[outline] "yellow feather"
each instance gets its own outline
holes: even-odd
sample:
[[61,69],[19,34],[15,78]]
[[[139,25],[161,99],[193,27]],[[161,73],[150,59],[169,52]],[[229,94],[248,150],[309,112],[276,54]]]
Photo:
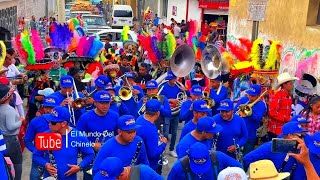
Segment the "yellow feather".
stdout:
[[260,60],[260,52],[261,54],[259,44],[262,44],[263,43],[262,39],[258,39],[254,41],[252,46],[251,53],[249,56],[251,58],[252,64],[254,67],[254,69],[259,70],[261,69],[259,62]]
[[280,41],[273,41],[273,43],[271,44],[267,59],[266,58],[266,62],[265,69],[268,70],[275,70],[276,68],[277,61],[281,60],[280,59],[280,52],[279,52],[277,47],[280,43]]
[[0,58],[0,69],[1,69],[5,59],[6,55],[6,47],[3,41],[0,41],[0,45],[2,52],[2,56]]

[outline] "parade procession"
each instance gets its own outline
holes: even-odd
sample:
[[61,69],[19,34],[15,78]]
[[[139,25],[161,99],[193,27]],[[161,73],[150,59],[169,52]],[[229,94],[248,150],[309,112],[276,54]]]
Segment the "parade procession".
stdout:
[[[5,16],[1,9],[2,4],[0,0],[0,180],[141,180],[316,180],[320,179],[320,54],[320,32],[316,34],[320,19],[320,3],[296,1],[300,5],[297,9],[285,12],[284,8],[293,8],[275,0],[242,1],[176,0],[163,2],[155,0],[159,7],[167,7],[165,14],[159,9],[153,9],[152,0],[144,0],[135,5],[131,1],[65,1],[57,0],[57,8],[63,7],[65,11],[49,18],[46,16],[37,21],[35,16],[17,18],[12,32],[6,29],[1,18]],[[292,14],[302,19],[307,15],[307,28],[301,29]],[[241,9],[250,7],[246,16]],[[178,3],[187,1],[186,7]],[[312,20],[317,21],[315,26],[310,24]],[[317,14],[312,12],[317,5]],[[286,14],[281,19],[279,14]]]

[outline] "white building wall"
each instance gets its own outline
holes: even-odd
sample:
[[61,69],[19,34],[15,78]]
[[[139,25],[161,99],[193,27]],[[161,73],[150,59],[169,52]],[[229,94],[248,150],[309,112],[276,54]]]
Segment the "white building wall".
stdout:
[[[167,15],[167,25],[170,25],[171,22],[170,19],[173,18],[178,22],[182,22],[181,21],[186,19],[187,5],[187,0],[169,0],[168,4]],[[174,15],[172,15],[173,6],[177,7],[177,12],[176,16]]]
[[18,0],[18,4],[17,9],[18,17],[26,17],[31,18],[31,17],[33,14],[36,18],[37,21],[40,17],[42,17],[46,15],[45,12],[46,5],[45,4],[45,0]]
[[201,26],[201,20],[202,16],[201,13],[202,9],[198,7],[199,5],[199,4],[198,0],[189,0],[188,18],[188,21],[192,20],[196,20],[198,23],[198,28],[202,27]]

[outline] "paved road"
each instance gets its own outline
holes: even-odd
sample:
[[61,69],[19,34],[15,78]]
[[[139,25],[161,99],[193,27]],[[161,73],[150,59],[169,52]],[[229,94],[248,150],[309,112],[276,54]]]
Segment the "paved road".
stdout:
[[[23,153],[23,169],[22,180],[29,180],[29,178],[31,167],[32,154],[31,153],[28,149],[25,149]],[[172,157],[168,154],[169,150],[169,145],[167,145],[166,154],[167,159],[169,160],[169,164],[163,167],[162,173],[165,178],[167,177],[174,163],[177,159]],[[181,132],[182,126],[182,125],[180,122],[178,129],[177,141],[179,140]],[[78,173],[78,179],[82,179],[82,173]],[[170,139],[170,134],[169,137]]]

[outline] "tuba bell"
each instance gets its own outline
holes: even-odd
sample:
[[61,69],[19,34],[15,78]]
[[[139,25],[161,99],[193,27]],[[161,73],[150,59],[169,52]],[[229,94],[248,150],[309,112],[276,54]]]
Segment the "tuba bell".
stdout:
[[206,101],[208,108],[210,109],[216,105],[214,104],[216,104],[214,100],[210,98],[210,93],[208,91],[204,91],[203,94],[203,98],[201,98],[205,101]]
[[221,53],[217,46],[211,45],[211,44],[207,46],[206,46],[202,53],[201,68],[206,77],[207,77],[210,79],[214,79],[218,77],[220,75],[224,75],[228,74],[230,70],[228,62],[223,58],[222,59]]
[[187,44],[183,44],[176,49],[170,60],[170,67],[173,73],[178,77],[184,77],[188,75],[191,71],[196,62],[195,58],[195,54],[193,49]]

